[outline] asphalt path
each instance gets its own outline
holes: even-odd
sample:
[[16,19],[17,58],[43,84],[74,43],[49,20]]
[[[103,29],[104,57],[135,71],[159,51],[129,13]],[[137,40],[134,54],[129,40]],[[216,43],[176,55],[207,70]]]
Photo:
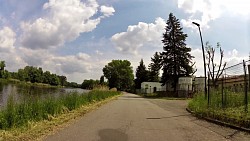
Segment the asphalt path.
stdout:
[[250,135],[247,133],[224,127],[195,118],[185,110],[188,102],[187,100],[174,100],[152,99],[145,99],[133,94],[124,93],[120,98],[100,107],[100,108],[85,115],[69,126],[52,135],[50,135],[44,138],[45,141],[227,141],[250,141]]

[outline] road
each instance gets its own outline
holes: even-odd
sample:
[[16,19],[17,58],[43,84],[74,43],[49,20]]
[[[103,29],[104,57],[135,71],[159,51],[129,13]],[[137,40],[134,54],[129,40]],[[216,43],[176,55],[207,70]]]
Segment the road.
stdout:
[[189,114],[185,109],[187,105],[187,100],[174,100],[152,99],[145,99],[133,94],[124,93],[121,97],[103,106],[98,109],[87,114],[66,128],[61,130],[54,135],[50,135],[44,138],[45,141],[227,141],[250,141],[250,136],[246,133],[224,127],[198,119]]

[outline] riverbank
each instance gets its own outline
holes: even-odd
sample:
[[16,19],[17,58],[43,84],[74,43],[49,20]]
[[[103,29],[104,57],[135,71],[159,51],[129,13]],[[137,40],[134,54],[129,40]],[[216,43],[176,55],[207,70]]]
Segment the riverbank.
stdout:
[[[70,100],[68,100],[69,107],[66,106],[68,105],[62,106],[63,110],[63,112],[62,113],[53,115],[54,114],[47,114],[47,116],[42,116],[46,118],[37,121],[37,120],[32,119],[27,121],[27,124],[25,124],[21,126],[15,126],[16,124],[15,123],[11,123],[11,124],[10,128],[0,130],[0,140],[36,140],[44,135],[46,135],[56,131],[59,129],[64,127],[75,119],[81,116],[90,111],[95,109],[111,100],[115,99],[120,93],[119,92],[105,91],[94,91],[96,92],[91,92],[87,95],[84,97],[90,102],[85,102],[79,105],[79,100],[84,102],[83,98],[83,94],[78,96],[82,96],[82,98],[78,97],[77,96],[77,95],[73,95]],[[12,122],[17,121],[20,122],[18,120],[14,120],[13,118],[20,116],[18,115],[20,114],[16,115],[13,111],[9,113],[13,116],[9,119],[13,119],[12,121]],[[0,123],[5,123],[2,121],[0,121]],[[17,111],[19,110],[15,109],[13,110]],[[3,116],[0,119],[3,120]],[[75,104],[75,108],[74,110],[74,106]]]

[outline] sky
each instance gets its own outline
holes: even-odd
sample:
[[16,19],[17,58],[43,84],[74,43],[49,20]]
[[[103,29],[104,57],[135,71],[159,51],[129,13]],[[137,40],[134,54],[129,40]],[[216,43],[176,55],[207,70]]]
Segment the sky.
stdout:
[[[0,60],[6,61],[6,69],[10,71],[15,71],[28,65],[42,68],[56,74],[67,76],[68,81],[73,82],[82,83],[84,79],[99,79],[103,74],[102,70],[105,65],[115,59],[126,60],[130,61],[134,69],[134,73],[142,58],[146,66],[150,64],[150,59],[156,51],[163,52],[162,35],[164,32],[169,13],[173,13],[179,20],[183,28],[183,32],[188,35],[186,42],[187,46],[192,48],[191,54],[195,57],[193,60],[196,64],[197,71],[195,75],[200,77],[203,73],[203,64],[200,38],[198,28],[191,23],[194,21],[200,23],[204,43],[209,41],[212,46],[216,47],[216,43],[220,42],[221,46],[224,51],[224,56],[223,61],[227,62],[228,66],[233,65],[249,58],[250,48],[250,2],[246,0],[162,0],[21,0],[0,0]],[[216,61],[218,62],[219,49],[217,51]]]

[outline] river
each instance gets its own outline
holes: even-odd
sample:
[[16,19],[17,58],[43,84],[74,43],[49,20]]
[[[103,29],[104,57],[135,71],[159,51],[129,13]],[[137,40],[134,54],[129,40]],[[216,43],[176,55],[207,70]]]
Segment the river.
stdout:
[[28,86],[24,84],[20,84],[6,83],[0,81],[0,108],[6,106],[7,104],[8,98],[12,95],[15,101],[22,101],[22,100],[35,98],[44,99],[52,96],[53,97],[59,97],[60,95],[64,95],[75,91],[79,93],[86,93],[89,91],[87,90],[86,90],[78,88],[53,88],[33,86]]

